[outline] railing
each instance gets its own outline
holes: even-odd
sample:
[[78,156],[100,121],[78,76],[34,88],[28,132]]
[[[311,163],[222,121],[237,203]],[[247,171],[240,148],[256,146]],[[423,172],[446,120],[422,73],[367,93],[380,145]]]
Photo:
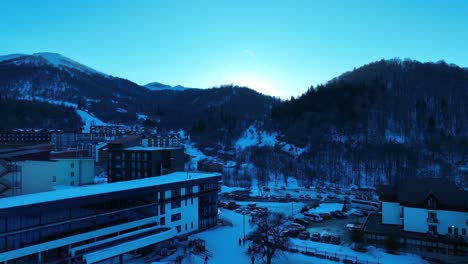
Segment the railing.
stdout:
[[337,253],[335,252],[331,252],[320,250],[316,248],[298,245],[295,245],[286,249],[289,251],[295,253],[301,253],[305,255],[318,258],[325,259],[338,262],[354,264],[380,264],[380,261],[370,261],[366,259],[361,259],[356,256]]

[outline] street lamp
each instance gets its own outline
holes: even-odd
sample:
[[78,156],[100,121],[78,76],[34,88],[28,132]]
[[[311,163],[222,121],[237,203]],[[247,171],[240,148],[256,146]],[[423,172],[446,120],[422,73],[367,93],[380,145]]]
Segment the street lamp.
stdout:
[[245,214],[243,214],[243,238],[245,241]]

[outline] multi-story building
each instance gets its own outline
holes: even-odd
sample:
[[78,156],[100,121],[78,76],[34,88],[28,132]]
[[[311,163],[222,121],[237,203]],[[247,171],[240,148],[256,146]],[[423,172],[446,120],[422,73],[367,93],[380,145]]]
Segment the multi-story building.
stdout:
[[377,189],[381,202],[381,214],[370,214],[363,228],[366,240],[377,243],[381,243],[387,239],[395,239],[397,244],[402,247],[411,249],[437,251],[453,254],[468,256],[468,191],[457,187],[454,183],[446,179],[425,178],[405,180],[394,186],[381,186]]
[[130,147],[116,148],[108,145],[108,176],[109,182],[114,182],[157,176],[184,170],[184,148],[169,148],[147,147]]
[[50,143],[51,139],[51,132],[45,129],[40,130],[20,130],[4,131],[0,131],[0,145],[30,145],[35,144]]
[[122,254],[149,247],[162,241],[208,228],[216,224],[217,216],[217,197],[221,175],[216,173],[211,174],[176,172],[166,175],[129,181],[82,187],[4,198],[0,199],[0,263],[76,263],[95,263],[119,257],[122,261]]

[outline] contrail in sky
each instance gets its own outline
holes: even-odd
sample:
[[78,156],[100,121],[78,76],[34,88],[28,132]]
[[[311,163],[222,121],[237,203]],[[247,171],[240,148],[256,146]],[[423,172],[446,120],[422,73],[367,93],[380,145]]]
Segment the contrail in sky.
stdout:
[[253,57],[255,57],[257,56],[250,51],[246,49],[244,51],[248,54]]

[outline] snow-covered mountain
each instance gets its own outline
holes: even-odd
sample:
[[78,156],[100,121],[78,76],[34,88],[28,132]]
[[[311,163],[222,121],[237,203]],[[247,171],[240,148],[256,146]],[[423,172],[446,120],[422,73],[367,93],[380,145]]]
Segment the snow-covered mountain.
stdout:
[[36,53],[30,55],[26,54],[12,54],[0,56],[0,63],[3,64],[26,65],[33,66],[42,66],[47,65],[55,67],[64,70],[76,70],[88,74],[98,74],[108,76],[96,70],[75,61],[60,54],[56,53],[44,52]]
[[180,85],[174,86],[172,86],[164,84],[157,82],[154,82],[143,85],[150,90],[155,91],[169,90],[176,91],[183,91],[187,89],[194,89],[192,88],[188,88]]

